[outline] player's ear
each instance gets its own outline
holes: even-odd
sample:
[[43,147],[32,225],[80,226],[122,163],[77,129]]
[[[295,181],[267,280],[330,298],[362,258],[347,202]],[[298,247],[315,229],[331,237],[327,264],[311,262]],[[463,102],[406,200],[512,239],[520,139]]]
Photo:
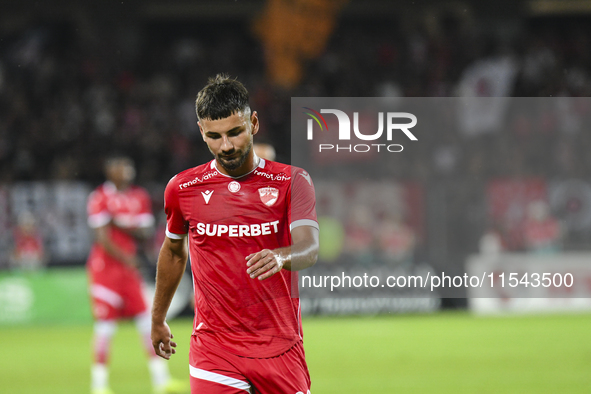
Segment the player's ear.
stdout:
[[252,135],[255,135],[259,130],[259,126],[258,113],[255,111],[253,111],[251,115]]
[[200,122],[198,120],[198,123],[197,123],[199,127],[200,132],[204,141],[205,141],[205,138],[202,126]]

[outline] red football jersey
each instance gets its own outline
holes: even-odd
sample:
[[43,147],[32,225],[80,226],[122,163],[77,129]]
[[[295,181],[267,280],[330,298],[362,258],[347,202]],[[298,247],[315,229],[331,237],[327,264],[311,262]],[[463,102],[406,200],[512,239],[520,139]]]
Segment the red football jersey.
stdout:
[[297,273],[284,270],[263,281],[248,277],[245,257],[263,249],[273,249],[291,245],[291,229],[303,225],[317,227],[314,188],[309,174],[300,168],[261,159],[257,168],[244,176],[232,178],[217,171],[215,161],[181,172],[170,180],[165,192],[165,210],[167,217],[167,237],[179,240],[188,233],[195,294],[195,312],[194,333],[209,345],[223,348],[237,355],[260,358],[273,357],[286,351],[302,338],[299,299],[291,295],[292,281],[297,281]]
[[529,220],[525,220],[523,232],[526,246],[532,248],[541,248],[551,246],[557,246],[560,240],[560,223],[555,219],[549,218],[542,221]]
[[[142,187],[132,186],[123,191],[118,191],[114,184],[110,182],[105,182],[90,194],[87,207],[88,213],[88,223],[91,228],[99,228],[111,222],[116,226],[109,226],[109,235],[111,239],[118,247],[131,254],[136,253],[136,242],[133,237],[121,229],[129,229],[149,227],[153,225],[155,220],[151,208],[151,201],[149,195]],[[88,261],[98,257],[106,262],[119,262],[104,251],[100,245],[94,244]]]
[[28,233],[16,228],[13,236],[15,245],[14,252],[16,259],[34,259],[38,260],[43,259],[44,253],[43,239],[41,235],[37,233]]

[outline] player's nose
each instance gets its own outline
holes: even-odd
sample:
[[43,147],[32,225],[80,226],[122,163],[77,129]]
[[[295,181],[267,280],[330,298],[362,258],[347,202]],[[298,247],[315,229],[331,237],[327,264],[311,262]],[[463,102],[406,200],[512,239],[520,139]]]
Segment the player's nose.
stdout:
[[233,151],[234,149],[233,145],[227,137],[223,137],[222,139],[221,150],[225,153],[227,153]]

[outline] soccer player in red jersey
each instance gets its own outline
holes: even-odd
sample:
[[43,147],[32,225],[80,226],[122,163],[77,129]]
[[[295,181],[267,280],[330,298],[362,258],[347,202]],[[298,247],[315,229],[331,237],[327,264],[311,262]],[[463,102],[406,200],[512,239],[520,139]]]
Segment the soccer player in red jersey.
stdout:
[[195,292],[195,317],[190,349],[191,393],[220,394],[264,393],[307,394],[310,389],[310,379],[304,355],[299,299],[292,289],[297,290],[297,271],[311,266],[316,262],[318,250],[318,225],[316,220],[314,187],[309,174],[305,170],[256,157],[252,148],[254,135],[259,131],[258,114],[250,110],[247,91],[241,83],[219,74],[197,95],[196,108],[201,134],[215,160],[177,174],[169,181],[165,193],[165,210],[167,217],[167,234],[159,255],[156,289],[152,313],[152,341],[156,353],[167,359],[176,351],[170,330],[165,321],[165,315],[190,255]]
[[113,156],[106,161],[105,170],[108,180],[91,193],[88,200],[88,224],[95,232],[95,242],[90,253],[87,264],[90,280],[90,290],[95,321],[94,332],[94,363],[91,370],[91,394],[112,394],[108,381],[108,372],[107,365],[111,340],[116,330],[118,319],[134,319],[149,357],[149,367],[155,394],[188,391],[188,387],[181,382],[171,379],[165,362],[154,353],[150,338],[150,317],[146,301],[143,294],[143,282],[139,272],[136,254],[137,240],[149,236],[154,223],[149,194],[143,189],[131,184],[135,175],[135,169],[131,160],[124,156]]

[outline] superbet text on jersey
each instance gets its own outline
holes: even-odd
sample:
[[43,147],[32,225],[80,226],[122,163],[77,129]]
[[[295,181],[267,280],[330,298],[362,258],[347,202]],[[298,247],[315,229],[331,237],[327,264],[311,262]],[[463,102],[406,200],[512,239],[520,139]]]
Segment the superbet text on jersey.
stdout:
[[167,237],[179,240],[187,234],[190,238],[190,255],[195,291],[195,313],[194,332],[206,345],[220,348],[241,356],[262,358],[276,356],[288,350],[302,338],[299,299],[291,295],[292,284],[297,282],[297,273],[284,270],[265,280],[252,279],[246,272],[246,256],[264,249],[273,249],[291,245],[291,229],[303,225],[318,227],[316,218],[314,188],[310,175],[300,168],[260,159],[259,165],[251,172],[236,179],[218,172],[215,161],[184,171],[170,180],[165,193],[165,210],[167,217]]

